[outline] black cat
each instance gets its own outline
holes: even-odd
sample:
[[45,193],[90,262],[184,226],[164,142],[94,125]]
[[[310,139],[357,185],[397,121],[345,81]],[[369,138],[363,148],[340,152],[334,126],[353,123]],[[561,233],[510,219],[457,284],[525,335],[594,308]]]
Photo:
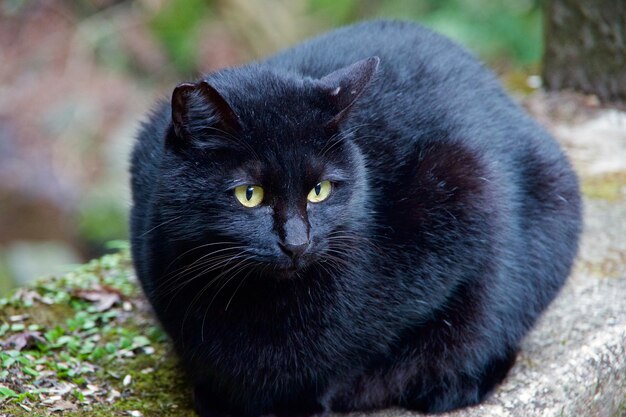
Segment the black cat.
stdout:
[[581,225],[581,205],[576,176],[555,141],[506,96],[495,77],[460,46],[414,23],[375,20],[340,29],[313,39],[266,60],[213,73],[195,84],[181,84],[174,90],[171,103],[161,103],[142,128],[132,156],[132,249],[138,277],[160,320],[173,341],[193,381],[195,405],[200,416],[308,415],[397,406],[436,413],[478,403],[503,379],[514,362],[520,341],[566,281],[576,251]]

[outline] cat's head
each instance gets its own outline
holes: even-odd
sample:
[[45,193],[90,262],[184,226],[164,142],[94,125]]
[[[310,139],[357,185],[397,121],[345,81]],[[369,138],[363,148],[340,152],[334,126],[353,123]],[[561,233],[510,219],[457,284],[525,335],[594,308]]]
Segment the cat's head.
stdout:
[[201,252],[235,269],[240,261],[242,268],[252,265],[277,274],[291,276],[317,262],[327,260],[339,265],[352,252],[358,252],[363,243],[359,239],[367,224],[369,206],[365,163],[347,128],[351,111],[370,83],[377,69],[379,61],[375,56],[343,68],[317,80],[276,73],[262,66],[252,66],[223,71],[195,84],[180,84],[172,95],[172,123],[166,141],[158,204],[162,221],[172,221],[168,228],[172,239],[187,240],[197,246],[206,245]]

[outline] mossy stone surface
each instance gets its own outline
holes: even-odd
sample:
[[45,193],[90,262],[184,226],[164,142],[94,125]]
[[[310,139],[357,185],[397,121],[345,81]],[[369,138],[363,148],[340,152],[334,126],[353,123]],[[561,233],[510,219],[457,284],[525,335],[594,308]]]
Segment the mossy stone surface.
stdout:
[[18,290],[11,298],[0,300],[0,337],[2,344],[0,355],[0,416],[45,416],[61,414],[65,416],[193,416],[189,389],[167,339],[154,320],[133,276],[127,249],[123,248],[119,252],[91,262],[62,277],[42,280],[30,288]]

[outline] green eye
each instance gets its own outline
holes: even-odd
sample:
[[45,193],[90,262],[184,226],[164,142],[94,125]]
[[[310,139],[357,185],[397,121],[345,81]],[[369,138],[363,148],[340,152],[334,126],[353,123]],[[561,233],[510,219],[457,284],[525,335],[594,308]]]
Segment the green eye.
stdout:
[[258,206],[263,200],[264,195],[264,191],[262,187],[254,185],[243,185],[235,188],[234,191],[235,196],[240,203],[244,206],[249,208]]
[[308,201],[315,203],[321,202],[327,199],[330,194],[331,190],[331,184],[329,180],[324,180],[317,184],[309,193],[307,197]]

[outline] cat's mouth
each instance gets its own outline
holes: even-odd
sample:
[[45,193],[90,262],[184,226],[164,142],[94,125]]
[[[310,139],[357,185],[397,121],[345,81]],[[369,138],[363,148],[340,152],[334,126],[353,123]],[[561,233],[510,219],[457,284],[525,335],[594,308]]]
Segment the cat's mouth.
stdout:
[[298,268],[291,266],[287,267],[277,267],[274,272],[280,277],[289,277],[294,275],[298,272]]
[[282,279],[293,278],[298,278],[302,272],[306,270],[310,263],[302,260],[298,260],[288,264],[276,264],[273,270],[273,274],[278,278]]

